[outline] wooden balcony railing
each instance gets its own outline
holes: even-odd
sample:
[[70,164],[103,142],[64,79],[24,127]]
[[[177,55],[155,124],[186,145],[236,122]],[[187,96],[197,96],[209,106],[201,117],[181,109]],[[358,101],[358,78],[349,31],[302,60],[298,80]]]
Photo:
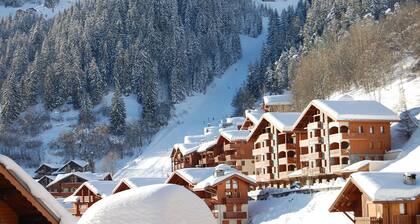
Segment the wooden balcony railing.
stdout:
[[225,198],[226,204],[247,204],[248,202],[248,198],[244,197],[246,198]]
[[247,217],[247,213],[245,212],[224,212],[223,218],[226,219],[246,219]]
[[381,224],[383,223],[383,219],[382,218],[370,217],[355,217],[355,224]]
[[265,146],[267,147],[263,147],[258,149],[254,149],[252,152],[253,156],[260,155],[268,154],[273,152],[273,147],[271,146]]

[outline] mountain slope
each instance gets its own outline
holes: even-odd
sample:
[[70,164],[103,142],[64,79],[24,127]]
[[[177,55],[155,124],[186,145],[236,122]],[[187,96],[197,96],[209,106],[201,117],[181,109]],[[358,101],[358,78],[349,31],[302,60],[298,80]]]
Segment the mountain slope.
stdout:
[[131,162],[116,174],[114,178],[133,177],[137,176],[140,177],[166,177],[171,169],[170,158],[170,154],[173,144],[183,142],[184,136],[188,135],[201,133],[204,126],[210,122],[217,122],[233,113],[233,109],[230,104],[235,93],[247,76],[247,67],[249,63],[253,62],[257,59],[267,35],[267,20],[263,20],[263,32],[259,37],[253,38],[241,35],[242,58],[237,62],[228,68],[220,78],[216,78],[204,94],[196,94],[192,97],[188,97],[185,101],[175,106],[175,115],[170,121],[167,127],[158,132],[147,147],[143,148],[143,154]]

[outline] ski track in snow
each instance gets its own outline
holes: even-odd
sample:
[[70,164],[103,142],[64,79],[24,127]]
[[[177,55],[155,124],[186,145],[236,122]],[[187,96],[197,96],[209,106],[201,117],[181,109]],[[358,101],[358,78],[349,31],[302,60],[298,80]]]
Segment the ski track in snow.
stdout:
[[231,105],[232,100],[235,94],[245,80],[246,81],[248,65],[256,61],[259,57],[263,44],[266,41],[268,21],[264,17],[262,34],[258,38],[253,38],[246,36],[241,36],[242,58],[226,70],[224,74],[216,78],[209,86],[206,93],[198,93],[193,96],[189,97],[183,102],[175,106],[175,116],[170,120],[169,124],[155,135],[150,144],[143,149],[143,154],[136,159],[130,162],[114,176],[117,179],[128,177],[167,177],[171,170],[171,165],[170,154],[174,143],[182,143],[185,135],[202,134],[203,130],[207,123],[215,123],[232,114],[234,109]]

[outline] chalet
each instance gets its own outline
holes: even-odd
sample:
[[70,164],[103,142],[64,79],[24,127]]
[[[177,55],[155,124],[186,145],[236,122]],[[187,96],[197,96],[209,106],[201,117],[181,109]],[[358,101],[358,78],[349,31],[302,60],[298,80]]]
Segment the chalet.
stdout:
[[198,167],[213,167],[217,165],[217,164],[214,157],[215,157],[215,153],[221,152],[220,146],[218,145],[217,144],[217,139],[215,140],[210,141],[200,144],[200,145],[197,150],[197,152],[199,155],[199,163]]
[[293,96],[289,91],[285,91],[285,93],[281,95],[276,95],[264,96],[263,99],[263,110],[266,112],[287,112],[291,110],[291,108],[293,101]]
[[[415,179],[420,173],[414,174],[375,172],[360,172],[352,174],[350,178],[337,197],[329,209],[330,212],[342,212],[348,216],[355,224],[416,224],[420,223],[420,185]],[[353,215],[348,214],[351,212]]]
[[245,113],[245,119],[240,129],[243,130],[252,130],[253,128],[258,122],[262,115],[263,115],[264,111],[260,109],[256,109],[254,110],[246,110]]
[[225,164],[221,164],[213,168],[190,168],[178,170],[172,173],[166,182],[171,184],[175,184],[183,186],[194,192],[206,202],[219,224],[240,223],[244,224],[248,222],[248,191],[256,186],[255,180],[243,174],[237,170]]
[[177,170],[178,169],[188,168],[197,166],[199,163],[199,154],[196,152],[198,148],[199,144],[195,143],[185,144],[186,143],[182,143],[178,144],[175,144],[172,150],[171,156],[172,170],[173,171]]
[[75,172],[85,172],[92,171],[92,170],[88,162],[81,160],[70,160],[56,171],[54,174],[59,174]]
[[0,155],[0,223],[14,224],[23,223],[52,224],[75,224],[76,222],[69,212],[68,212],[38,183],[18,165],[8,157]]
[[295,134],[293,131],[293,125],[300,115],[300,113],[290,112],[285,113],[275,112],[267,112],[262,116],[249,136],[247,141],[253,144],[253,148],[252,153],[255,159],[255,163],[256,179],[259,187],[265,187],[269,186],[274,187],[279,187],[288,182],[288,175],[298,169],[299,169],[299,153],[298,148],[293,139]]
[[100,173],[82,172],[84,173],[78,172],[71,172],[73,173],[60,174],[56,177],[54,181],[53,181],[45,187],[54,197],[67,197],[73,194],[83,183],[87,181],[98,180],[102,180],[111,181],[112,177],[110,173]]
[[127,190],[141,187],[151,185],[157,184],[161,184],[165,183],[166,179],[164,178],[123,178],[115,187],[112,191],[112,194],[114,194]]
[[245,130],[228,130],[226,131],[222,131],[217,141],[217,145],[223,149],[222,153],[223,153],[225,160],[221,163],[229,165],[235,168],[241,172],[246,175],[251,175],[255,174],[255,169],[254,162],[252,154],[252,143],[247,143],[247,138],[251,131]]
[[56,177],[57,176],[46,175],[37,180],[36,181],[41,184],[41,185],[45,187],[51,183]]
[[95,180],[93,181],[89,181],[85,182],[70,196],[64,201],[68,202],[72,202],[73,205],[71,210],[72,214],[79,217],[91,206],[98,201],[112,194],[113,189],[115,188],[118,182],[114,181],[101,181]]
[[245,118],[243,117],[228,117],[230,118],[226,118],[226,121],[222,123],[221,128],[232,127],[232,129],[237,130],[239,130],[244,122],[245,120]]
[[376,101],[360,101],[344,100],[340,101],[318,100],[313,100],[305,109],[294,125],[293,131],[299,133],[298,136],[300,155],[300,166],[302,169],[302,175],[320,177],[324,175],[332,175],[339,174],[342,169],[350,164],[363,160],[383,160],[385,152],[389,150],[391,145],[391,139],[390,126],[391,122],[399,121],[399,117],[392,111]]
[[34,178],[37,179],[38,179],[46,175],[52,176],[51,175],[63,166],[62,164],[57,164],[43,163],[35,170],[35,174]]

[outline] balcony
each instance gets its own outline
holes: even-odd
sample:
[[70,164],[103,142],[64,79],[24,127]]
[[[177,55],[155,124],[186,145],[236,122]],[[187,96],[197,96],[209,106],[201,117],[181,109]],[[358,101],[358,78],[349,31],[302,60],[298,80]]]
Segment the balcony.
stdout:
[[263,147],[258,149],[254,149],[252,152],[253,156],[260,155],[268,154],[273,152],[273,147],[271,146],[265,146],[267,147]]
[[302,168],[302,176],[314,176],[324,173],[324,168],[322,167],[316,167],[312,168],[304,167],[306,168]]
[[321,143],[323,142],[321,137],[315,137],[311,138],[303,140],[300,141],[300,147],[307,147],[311,145],[319,144],[323,144]]
[[244,197],[240,198],[242,197],[234,197],[230,198],[226,197],[225,200],[226,204],[246,204],[248,203],[248,199],[247,197],[243,198]]
[[240,147],[240,145],[236,144],[226,144],[228,145],[224,145],[224,151],[235,151],[239,149]]
[[295,164],[296,162],[296,158],[292,157],[288,157],[290,158],[281,158],[277,161],[279,161],[279,164],[291,164],[289,163]]
[[345,139],[349,139],[349,137],[350,137],[348,133],[336,133],[338,134],[333,134],[329,136],[329,140],[330,144],[332,142],[340,142]]
[[279,179],[288,179],[288,175],[293,172],[289,172],[285,171],[284,172],[280,172],[279,175]]
[[333,150],[330,150],[330,157],[334,157],[347,156],[349,155],[348,150],[349,149],[337,149]]
[[272,134],[270,133],[263,133],[265,134],[261,134],[257,139],[256,142],[262,142],[267,140],[271,140],[272,138]]
[[280,144],[278,147],[279,151],[295,150],[296,148],[296,144]]
[[381,224],[383,223],[383,219],[382,218],[370,217],[355,217],[355,224]]
[[225,219],[247,219],[247,213],[245,212],[224,212],[223,217]]
[[271,160],[265,160],[263,161],[255,162],[255,167],[266,167],[273,166],[273,161]]
[[272,180],[274,177],[274,175],[270,173],[266,174],[262,174],[256,175],[256,178],[257,182],[263,182]]
[[314,152],[316,153],[312,153],[301,155],[300,158],[301,161],[307,161],[311,160],[320,159],[322,158],[322,153],[320,152]]
[[210,157],[211,158],[205,157],[207,158],[203,158],[200,160],[200,164],[213,164],[214,162],[214,158]]
[[322,127],[322,126],[321,122],[317,121],[319,122],[314,122],[310,123],[307,125],[307,129],[310,130],[321,129]]
[[241,159],[238,155],[234,154],[230,155],[226,155],[225,157],[226,161],[235,161]]

